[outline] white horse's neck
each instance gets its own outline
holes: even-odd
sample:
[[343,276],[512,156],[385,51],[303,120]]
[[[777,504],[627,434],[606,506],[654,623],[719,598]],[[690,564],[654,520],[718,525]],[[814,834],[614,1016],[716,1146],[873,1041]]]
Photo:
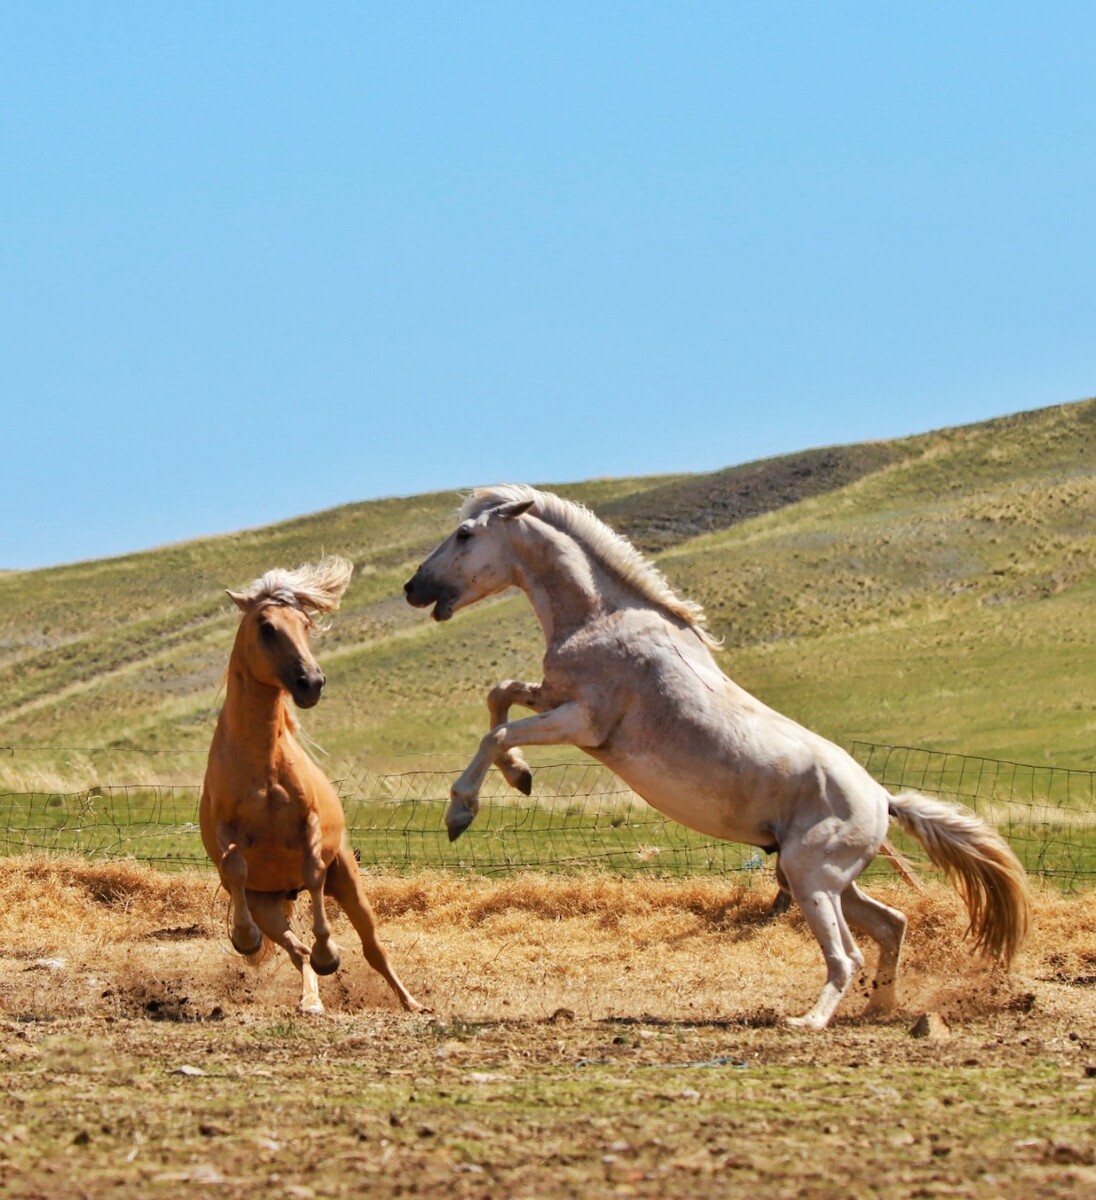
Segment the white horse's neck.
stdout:
[[562,641],[597,616],[616,607],[615,600],[624,600],[620,586],[585,550],[577,540],[543,521],[527,518],[515,524],[512,546],[517,563],[514,581],[527,595],[543,630],[548,646]]

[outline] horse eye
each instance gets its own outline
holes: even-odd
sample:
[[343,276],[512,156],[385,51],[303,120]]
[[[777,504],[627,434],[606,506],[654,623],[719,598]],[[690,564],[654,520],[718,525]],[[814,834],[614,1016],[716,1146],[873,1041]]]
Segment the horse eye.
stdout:
[[472,529],[466,526],[459,526],[456,532],[456,540],[460,542],[464,542],[468,540],[472,537]]
[[276,631],[274,625],[268,621],[263,621],[259,623],[259,634],[262,641],[269,643],[273,642],[276,638]]

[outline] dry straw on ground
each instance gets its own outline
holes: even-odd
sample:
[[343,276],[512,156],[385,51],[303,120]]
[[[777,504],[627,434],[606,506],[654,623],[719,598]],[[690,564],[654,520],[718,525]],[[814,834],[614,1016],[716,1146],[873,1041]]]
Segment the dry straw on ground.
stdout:
[[[409,877],[368,877],[367,884],[385,941],[410,989],[440,1016],[465,1020],[541,1020],[561,1008],[590,1020],[645,1016],[670,1020],[763,1021],[807,1007],[823,971],[815,942],[795,912],[769,924],[764,919],[771,892],[712,879],[674,880],[523,874],[503,879],[425,872]],[[40,856],[7,859],[0,883],[5,930],[0,949],[0,1009],[43,1016],[137,1015],[146,1005],[180,1006],[196,1018],[215,1010],[255,1016],[292,1012],[298,992],[295,974],[283,954],[253,969],[230,950],[225,933],[225,900],[211,872],[165,874],[139,864]],[[1036,893],[1034,932],[1010,977],[971,956],[959,899],[941,884],[917,893],[898,883],[873,888],[876,895],[906,912],[910,919],[902,988],[904,1015],[934,1009],[957,1021],[1017,1003],[1016,997],[1042,990],[1041,1004],[1079,1006],[1078,1019],[1096,1019],[1096,988],[1061,986],[1096,980],[1096,894],[1068,898],[1047,889]],[[336,933],[344,948],[344,967],[321,987],[330,1013],[391,1007],[384,984],[366,967],[347,921],[336,916]],[[851,994],[838,1012],[842,1021],[856,1018],[863,998]]]
[[[22,1200],[59,1197],[169,1199],[214,1189],[228,1200],[290,1196],[483,1200],[505,1196],[573,1200],[612,1194],[640,1200],[871,1195],[886,1200],[958,1195],[996,1200],[1090,1195],[1096,1186],[1092,1107],[1096,1091],[1096,896],[1036,895],[1036,932],[1008,978],[970,956],[958,899],[939,885],[917,894],[900,884],[872,889],[911,916],[903,1010],[890,1021],[863,1020],[861,996],[850,996],[825,1033],[790,1029],[776,1019],[811,1002],[823,971],[815,941],[795,914],[764,924],[772,884],[746,889],[725,882],[520,875],[500,880],[437,873],[367,879],[385,939],[405,981],[433,1012],[405,1015],[352,943],[346,920],[335,922],[345,950],[343,969],[321,982],[327,1017],[296,1016],[297,978],[283,954],[253,969],[228,948],[225,903],[212,872],[166,875],[138,864],[40,858],[6,859],[0,881],[0,1194]],[[925,1011],[924,1038],[908,1034]]]

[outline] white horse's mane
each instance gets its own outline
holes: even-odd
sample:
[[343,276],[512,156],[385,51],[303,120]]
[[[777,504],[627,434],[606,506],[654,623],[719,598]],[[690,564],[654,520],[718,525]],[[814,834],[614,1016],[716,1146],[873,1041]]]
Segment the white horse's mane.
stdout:
[[243,598],[251,602],[267,601],[297,608],[306,613],[328,613],[336,610],[350,582],[354,565],[348,560],[339,556],[329,555],[314,564],[306,563],[293,570],[274,568],[252,582],[243,594]]
[[660,570],[648,560],[625,538],[613,530],[582,504],[526,485],[509,484],[475,488],[465,499],[460,510],[460,520],[472,519],[492,508],[505,503],[532,501],[531,512],[546,523],[574,538],[597,562],[643,598],[684,622],[708,645],[714,647],[720,643],[705,629],[706,617],[702,605],[679,596],[669,584]]

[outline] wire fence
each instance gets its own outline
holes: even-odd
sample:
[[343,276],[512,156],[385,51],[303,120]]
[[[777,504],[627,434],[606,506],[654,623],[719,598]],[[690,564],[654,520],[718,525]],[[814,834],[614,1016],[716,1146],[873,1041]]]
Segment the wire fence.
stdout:
[[[766,870],[766,857],[753,848],[705,838],[661,816],[604,767],[589,761],[534,765],[534,796],[520,797],[493,771],[483,788],[481,812],[471,830],[456,843],[449,843],[443,820],[449,787],[459,768],[448,764],[391,773],[350,761],[331,771],[346,812],[350,842],[365,867],[400,872],[429,868],[497,873],[530,869],[557,871],[600,869],[620,873],[748,875]],[[960,802],[986,818],[1005,835],[1030,871],[1071,889],[1096,883],[1096,772],[1045,767],[918,749],[856,742],[849,751],[890,791],[913,789]],[[0,791],[0,855],[69,851],[101,859],[130,858],[166,867],[208,865],[198,829],[199,784],[195,782],[99,783],[79,790]],[[154,774],[157,760],[142,751],[108,751],[112,771],[124,752],[143,764],[142,775]],[[905,842],[892,825],[892,840],[914,861],[925,862],[919,846]],[[10,756],[28,751],[2,747]],[[881,859],[876,871],[890,871]]]

